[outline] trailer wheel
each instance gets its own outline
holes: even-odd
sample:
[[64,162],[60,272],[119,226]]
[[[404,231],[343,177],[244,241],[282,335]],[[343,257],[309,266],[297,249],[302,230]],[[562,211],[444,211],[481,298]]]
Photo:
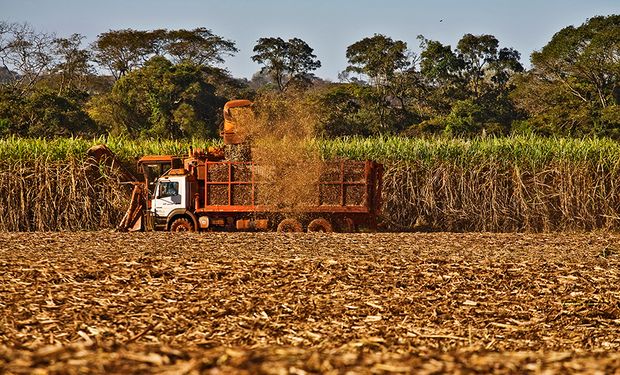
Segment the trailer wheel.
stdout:
[[301,232],[303,231],[301,223],[295,219],[292,219],[288,218],[290,219],[285,219],[280,222],[277,228],[278,233],[279,232]]
[[308,232],[323,232],[327,233],[329,232],[333,232],[333,228],[331,223],[327,220],[323,218],[318,218],[311,221],[308,226]]
[[172,223],[170,227],[170,231],[173,232],[184,232],[193,231],[193,226],[189,220],[185,218],[176,218]]

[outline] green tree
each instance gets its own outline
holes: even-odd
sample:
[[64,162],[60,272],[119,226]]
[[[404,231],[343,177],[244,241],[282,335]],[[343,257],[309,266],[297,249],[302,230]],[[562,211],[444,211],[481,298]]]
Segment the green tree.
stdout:
[[312,81],[313,75],[311,72],[321,67],[321,63],[313,53],[313,49],[304,41],[297,38],[293,38],[286,41],[280,38],[268,37],[270,38],[260,38],[253,50],[255,54],[252,56],[252,60],[265,66],[261,69],[261,73],[267,74],[275,83],[279,92],[285,92],[290,86],[307,87]]
[[[493,35],[478,35],[466,34],[459,41],[457,47],[458,57],[462,60],[463,72],[464,77],[468,81],[470,90],[477,99],[493,88],[491,84],[505,85],[511,73],[523,71],[523,67],[519,62],[520,54],[516,51],[512,49],[506,48],[499,50],[499,42]],[[484,80],[490,74],[490,80]]]
[[480,133],[483,128],[483,123],[485,119],[485,115],[481,106],[471,99],[457,101],[452,107],[452,109],[449,115],[445,117],[445,131],[448,135],[455,136],[466,136]]
[[554,35],[551,41],[540,51],[532,53],[532,64],[543,74],[548,74],[547,78],[556,81],[561,84],[563,88],[583,102],[595,102],[600,108],[604,108],[611,104],[617,104],[617,100],[614,96],[618,87],[620,72],[620,15],[615,15],[606,17],[594,17],[579,27],[568,26]]
[[444,45],[438,41],[429,40],[420,35],[418,37],[422,51],[420,55],[420,73],[422,77],[422,85],[423,89],[420,98],[425,107],[425,112],[429,117],[445,115],[450,112],[452,103],[457,100],[463,100],[467,98],[466,82],[463,76],[462,72],[464,68],[464,61],[458,57],[449,45]]
[[463,62],[463,73],[469,84],[469,88],[475,97],[479,97],[482,93],[485,75],[485,72],[496,59],[499,42],[493,35],[481,35],[477,36],[470,34],[465,34],[459,41],[457,45],[457,52],[459,57]]
[[620,103],[620,90],[619,86],[620,70],[620,15],[592,17],[579,27],[569,26],[560,30],[542,50],[533,53],[531,57],[533,67],[529,73],[520,79],[513,97],[520,107],[530,114],[530,129],[546,133],[550,132],[571,135],[595,134],[618,136],[620,125],[615,114]]
[[464,61],[456,56],[449,45],[444,45],[438,41],[429,40],[420,35],[418,37],[422,51],[420,55],[420,71],[431,86],[445,86],[452,85],[459,81],[460,73],[464,67]]
[[346,54],[349,64],[346,69],[346,73],[355,73],[367,78],[372,90],[362,91],[365,95],[364,101],[372,107],[371,111],[375,114],[377,126],[376,131],[380,133],[398,132],[410,124],[417,117],[409,110],[418,81],[418,74],[414,68],[414,61],[411,54],[407,49],[407,44],[402,41],[396,41],[379,33],[373,36],[365,38],[351,45],[347,49]]
[[13,87],[6,85],[2,85],[0,88],[0,137],[3,137],[11,135],[24,135],[27,133],[28,125],[25,120],[24,113],[25,101],[22,95]]
[[0,89],[0,136],[14,135],[50,138],[65,136],[93,136],[99,134],[99,130],[96,125],[82,108],[82,104],[85,99],[82,92],[68,91],[60,96],[57,91],[44,87],[37,87],[26,96],[12,88],[6,86]]
[[447,133],[460,136],[468,136],[481,133],[504,134],[509,133],[512,122],[522,118],[522,114],[517,110],[509,97],[509,93],[514,89],[510,81],[516,75],[524,70],[519,61],[520,53],[510,48],[499,48],[499,42],[493,35],[479,35],[465,34],[459,41],[456,50],[439,42],[426,39],[422,36],[418,37],[421,42],[420,67],[421,80],[420,101],[426,120],[408,131],[411,134],[419,134],[423,128],[435,133],[443,126]]
[[172,30],[167,32],[161,37],[166,39],[163,45],[163,51],[172,57],[173,62],[177,63],[184,62],[190,62],[197,65],[211,66],[215,64],[219,64],[224,62],[224,56],[231,56],[238,51],[234,42],[213,34],[211,30],[202,27],[191,30]]
[[73,136],[92,136],[98,134],[99,130],[94,122],[82,108],[82,104],[85,99],[82,92],[66,92],[63,96],[54,91],[44,88],[36,91],[28,97],[24,107],[24,112],[28,126],[27,135],[33,137],[44,137],[49,138]]
[[372,116],[368,116],[367,108],[364,102],[359,99],[367,96],[360,92],[370,88],[352,83],[347,84],[333,84],[318,88],[310,94],[310,101],[317,116],[317,128],[315,129],[317,134],[324,137],[334,137],[360,135],[367,136],[373,133],[373,127]]
[[135,69],[142,67],[144,63],[154,56],[164,56],[176,63],[188,62],[196,65],[211,66],[222,63],[225,56],[230,56],[237,52],[234,42],[225,39],[215,34],[207,28],[201,27],[191,30],[180,29],[176,30],[161,29],[149,31],[128,29],[111,31],[100,34],[93,45],[94,57],[97,63],[111,72],[116,80]]
[[119,79],[124,75],[141,66],[151,57],[155,54],[157,44],[155,36],[160,35],[159,33],[129,29],[122,30],[111,30],[105,33],[99,34],[92,48],[94,52],[94,60],[100,65],[108,70],[115,79]]
[[370,83],[375,86],[387,86],[397,73],[410,67],[411,63],[407,50],[407,44],[402,41],[395,41],[390,38],[380,34],[376,34],[372,37],[365,38],[347,47],[346,56],[349,62],[349,65],[346,70],[350,72],[366,75],[370,79]]
[[164,57],[155,56],[142,67],[131,72],[116,82],[110,95],[94,99],[90,104],[89,111],[92,117],[105,126],[113,133],[128,134],[132,136],[152,136],[169,138],[194,137],[208,138],[217,136],[219,124],[221,120],[220,110],[227,99],[215,95],[215,87],[206,81],[207,72],[205,67],[188,62],[174,65]]

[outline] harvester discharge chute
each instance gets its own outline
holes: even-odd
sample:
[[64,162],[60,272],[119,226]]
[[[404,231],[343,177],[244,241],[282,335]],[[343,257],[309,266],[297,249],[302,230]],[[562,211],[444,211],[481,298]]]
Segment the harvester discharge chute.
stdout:
[[[226,103],[223,110],[224,116],[224,128],[221,134],[226,145],[235,145],[243,143],[247,140],[247,133],[248,129],[246,129],[233,112],[238,111],[244,111],[244,109],[249,109],[253,103],[248,100],[233,100]],[[251,110],[247,111],[250,115]]]

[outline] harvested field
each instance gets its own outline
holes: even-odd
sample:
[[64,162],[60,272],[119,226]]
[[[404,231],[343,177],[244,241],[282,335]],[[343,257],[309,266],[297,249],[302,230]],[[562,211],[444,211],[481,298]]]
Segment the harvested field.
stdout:
[[603,233],[583,234],[330,234],[197,234],[84,232],[76,233],[38,233],[2,233],[0,244],[0,373],[65,373],[93,372],[98,373],[336,373],[533,372],[615,372],[620,366],[620,236]]

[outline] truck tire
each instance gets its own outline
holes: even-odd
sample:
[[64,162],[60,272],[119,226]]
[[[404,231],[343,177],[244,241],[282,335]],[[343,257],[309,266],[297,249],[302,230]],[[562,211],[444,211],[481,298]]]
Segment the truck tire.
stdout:
[[174,220],[170,226],[170,231],[173,232],[189,232],[194,230],[193,227],[192,223],[186,218],[178,218]]
[[331,222],[323,218],[318,218],[311,221],[308,226],[308,232],[324,232],[326,233],[333,232],[333,228]]
[[292,219],[288,218],[290,219],[285,219],[280,222],[277,228],[277,232],[302,232],[303,230],[301,223],[295,219]]

